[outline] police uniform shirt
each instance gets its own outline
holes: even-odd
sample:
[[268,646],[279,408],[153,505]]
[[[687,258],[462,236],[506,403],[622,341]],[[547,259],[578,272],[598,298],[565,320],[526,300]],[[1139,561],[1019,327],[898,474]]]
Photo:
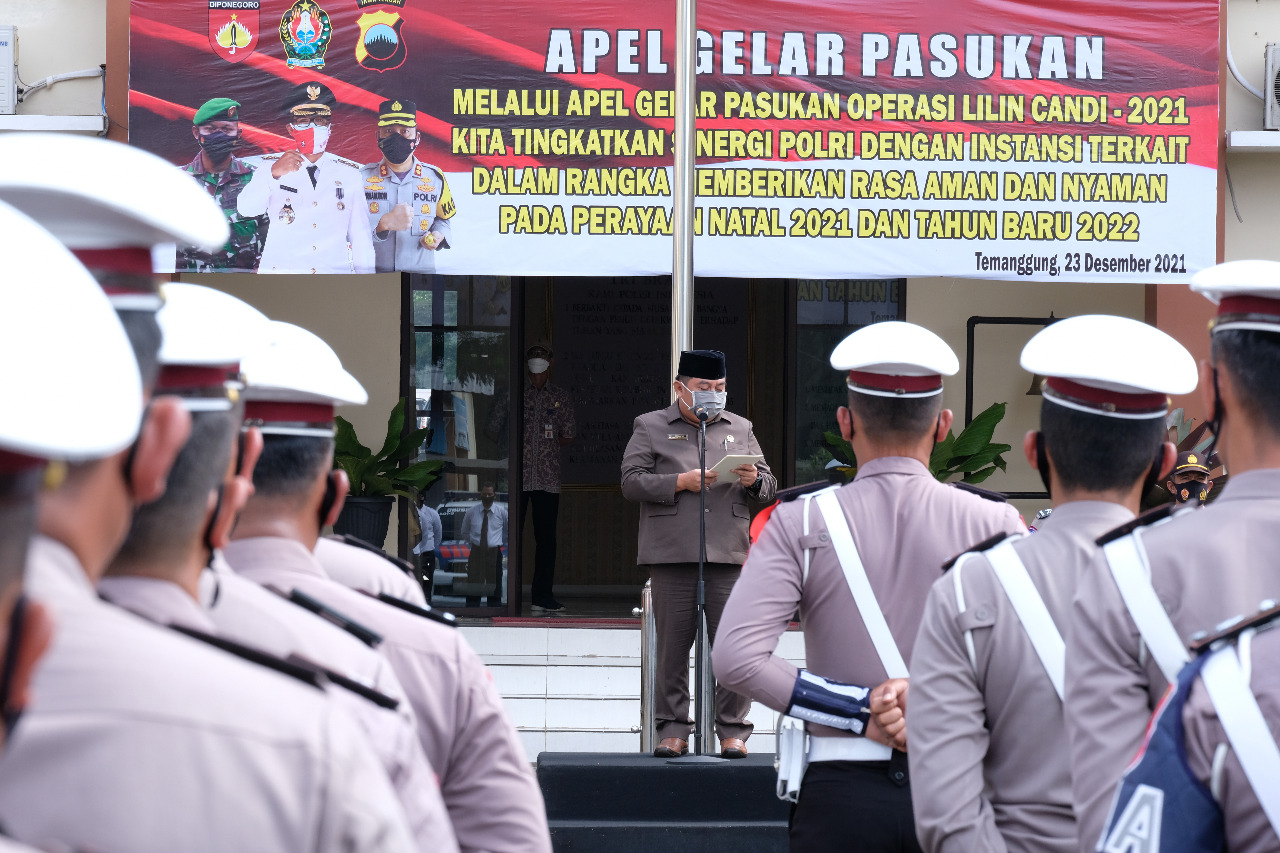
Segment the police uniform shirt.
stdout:
[[134,576],[107,576],[99,582],[98,591],[110,601],[156,623],[180,625],[225,638],[284,658],[299,655],[401,702],[397,709],[386,709],[342,687],[330,684],[329,695],[359,724],[389,778],[420,850],[458,850],[435,775],[416,737],[416,718],[386,660],[350,634],[230,571],[218,554],[211,569],[202,574],[199,602],[175,583],[157,578]]
[[230,542],[223,554],[234,572],[261,584],[300,590],[382,634],[379,649],[391,663],[418,717],[420,743],[440,778],[440,786],[461,851],[526,851],[549,853],[551,848],[542,796],[488,671],[456,630],[410,614],[329,580],[313,553],[297,542],[280,538],[258,537]]
[[0,822],[17,838],[38,845],[47,840],[86,850],[224,853],[229,850],[415,850],[391,787],[357,727],[318,690],[146,622],[98,598],[70,549],[39,535],[31,543],[26,578],[28,594],[52,608],[58,623],[53,643],[35,673],[32,702],[0,760]]
[[[362,181],[357,164],[326,151],[314,164],[304,159],[302,167],[277,179],[271,175],[271,168],[281,155],[267,155],[239,196],[236,208],[242,216],[267,215],[268,231],[259,266],[260,273],[371,273],[375,271],[372,241],[361,198]],[[315,185],[308,174],[311,168],[315,169]]]
[[[952,853],[1004,849],[1026,853],[1068,853],[1076,848],[1076,827],[1072,807],[1070,766],[1060,700],[1018,616],[985,557],[974,554],[933,583],[912,655],[907,725],[914,812],[918,838],[925,851]],[[1133,518],[1132,512],[1119,504],[1101,501],[1076,501],[1059,505],[1034,535],[1020,539],[1013,545],[1060,633],[1066,628],[1078,576],[1097,553],[1096,537]],[[959,571],[966,611],[960,613],[954,572]],[[976,671],[967,649],[966,636],[971,631]]]
[[[797,667],[773,653],[798,606],[802,617],[808,670],[825,678],[872,688],[888,678],[857,609],[818,508],[810,502],[809,535],[803,534],[803,498],[777,507],[750,554],[725,609],[712,653],[716,677],[723,686],[754,698],[781,712],[789,706],[797,674]],[[836,491],[872,588],[903,659],[909,662],[925,600],[945,561],[963,549],[994,534],[1024,529],[1015,510],[1006,503],[993,501],[938,482],[919,460],[889,456],[861,464],[854,481]],[[854,736],[850,732],[809,724],[811,733],[826,736]],[[808,577],[803,581],[804,549],[811,549]]]
[[0,853],[42,853],[35,848],[25,845],[3,835],[0,835]]
[[314,553],[328,577],[346,586],[375,595],[384,593],[424,608],[427,603],[421,587],[412,576],[400,570],[388,560],[363,548],[323,536],[318,541]]
[[[1183,709],[1183,718],[1187,761],[1193,773],[1205,786],[1217,791],[1216,799],[1223,812],[1227,844],[1226,849],[1232,853],[1274,853],[1280,849],[1280,838],[1269,822],[1253,789],[1245,775],[1237,754],[1231,747],[1202,681],[1197,680]],[[1280,739],[1280,648],[1280,631],[1273,626],[1257,632],[1252,639],[1250,685],[1273,738]],[[1226,757],[1216,775],[1214,769],[1219,748],[1225,749]]]
[[[411,167],[402,175],[398,175],[383,161],[367,164],[360,168],[369,229],[373,236],[376,272],[397,271],[427,273],[434,272],[436,252],[450,246],[451,220],[455,209],[443,172],[436,167],[413,158]],[[409,205],[411,218],[409,230],[391,231],[379,236],[377,226],[380,218],[401,203]],[[441,235],[439,249],[429,249],[422,245],[422,238],[433,230]]]
[[[1138,631],[1121,597],[1104,557],[1100,553],[1082,574],[1066,636],[1066,721],[1072,760],[1074,802],[1080,828],[1080,851],[1092,851],[1102,829],[1116,784],[1141,744],[1147,721],[1168,684],[1140,641]],[[1236,616],[1255,612],[1263,600],[1276,598],[1280,585],[1280,523],[1280,470],[1270,469],[1234,474],[1214,503],[1202,509],[1177,513],[1171,521],[1147,528],[1142,539],[1147,551],[1153,587],[1181,638]]]
[[[636,417],[621,467],[621,485],[624,499],[641,503],[637,560],[641,566],[698,562],[700,497],[697,491],[675,491],[678,474],[699,468],[699,427],[682,418],[679,401],[665,408]],[[748,498],[760,505],[772,502],[776,493],[776,480],[765,460],[756,464],[760,489],[749,493],[734,474],[722,475],[706,491],[706,562],[741,565],[748,554],[750,513]],[[706,425],[706,464],[709,469],[727,454],[761,454],[749,420],[727,411]]]

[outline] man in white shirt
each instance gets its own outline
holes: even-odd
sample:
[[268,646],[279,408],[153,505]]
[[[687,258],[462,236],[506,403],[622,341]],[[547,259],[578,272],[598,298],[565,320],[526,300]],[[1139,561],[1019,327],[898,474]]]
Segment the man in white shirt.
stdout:
[[423,580],[424,588],[429,600],[435,570],[440,564],[438,549],[443,539],[442,521],[437,510],[427,504],[425,494],[419,493],[417,501],[417,513],[421,536],[420,541],[414,547],[413,552],[417,558],[419,577]]
[[488,604],[496,606],[502,602],[502,587],[501,589],[503,550],[508,540],[508,513],[506,505],[494,504],[495,488],[492,483],[483,483],[480,492],[481,502],[469,508],[463,516],[461,538],[470,544],[470,556],[468,562],[468,581],[472,583],[484,583],[487,588],[491,587]]

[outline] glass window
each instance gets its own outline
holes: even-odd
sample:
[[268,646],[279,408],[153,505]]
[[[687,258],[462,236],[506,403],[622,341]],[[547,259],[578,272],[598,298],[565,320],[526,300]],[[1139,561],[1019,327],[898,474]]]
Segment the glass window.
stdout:
[[410,283],[413,325],[410,381],[416,395],[418,428],[432,427],[431,435],[418,454],[418,460],[445,460],[444,475],[424,494],[418,514],[434,527],[433,513],[439,517],[439,541],[420,540],[416,557],[424,574],[431,577],[432,600],[446,607],[502,607],[507,600],[508,504],[510,480],[506,421],[510,390],[511,279],[507,277],[413,276]]
[[842,339],[857,329],[874,322],[901,319],[904,315],[902,296],[905,281],[901,279],[886,280],[804,280],[796,282],[797,349],[794,381],[796,429],[795,484],[826,479],[825,467],[833,458],[826,445],[824,433],[836,430],[835,410],[847,402],[842,382],[833,382],[830,354]]

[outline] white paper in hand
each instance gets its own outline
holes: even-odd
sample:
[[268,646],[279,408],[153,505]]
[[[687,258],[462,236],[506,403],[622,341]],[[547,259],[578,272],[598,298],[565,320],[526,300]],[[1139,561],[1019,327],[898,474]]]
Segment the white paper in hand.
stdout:
[[718,473],[721,478],[731,477],[732,469],[745,464],[755,464],[764,460],[763,454],[731,454],[724,457],[708,470]]

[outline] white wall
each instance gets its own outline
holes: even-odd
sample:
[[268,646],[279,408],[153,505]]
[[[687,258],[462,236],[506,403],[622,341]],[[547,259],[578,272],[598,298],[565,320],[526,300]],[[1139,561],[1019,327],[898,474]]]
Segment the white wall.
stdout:
[[[106,0],[5,0],[0,5],[0,24],[15,24],[18,29],[18,70],[21,78],[28,86],[50,75],[96,67],[106,62]],[[64,81],[33,93],[28,100],[18,106],[17,113],[29,115],[89,115],[101,113],[102,80],[95,78]],[[117,69],[120,73],[127,74],[127,69]]]
[[[1260,258],[1280,260],[1280,244],[1275,235],[1280,197],[1280,153],[1232,153],[1227,156],[1227,166],[1242,222],[1237,219],[1228,193],[1225,217],[1225,259]],[[1263,0],[1231,0],[1226,5],[1228,20],[1228,36],[1235,61],[1243,76],[1256,88],[1265,91],[1264,48],[1268,42],[1280,42],[1280,3]],[[1228,73],[1225,88],[1225,130],[1261,130],[1263,125],[1263,102],[1244,90]],[[1280,131],[1276,131],[1276,138],[1280,142]]]

